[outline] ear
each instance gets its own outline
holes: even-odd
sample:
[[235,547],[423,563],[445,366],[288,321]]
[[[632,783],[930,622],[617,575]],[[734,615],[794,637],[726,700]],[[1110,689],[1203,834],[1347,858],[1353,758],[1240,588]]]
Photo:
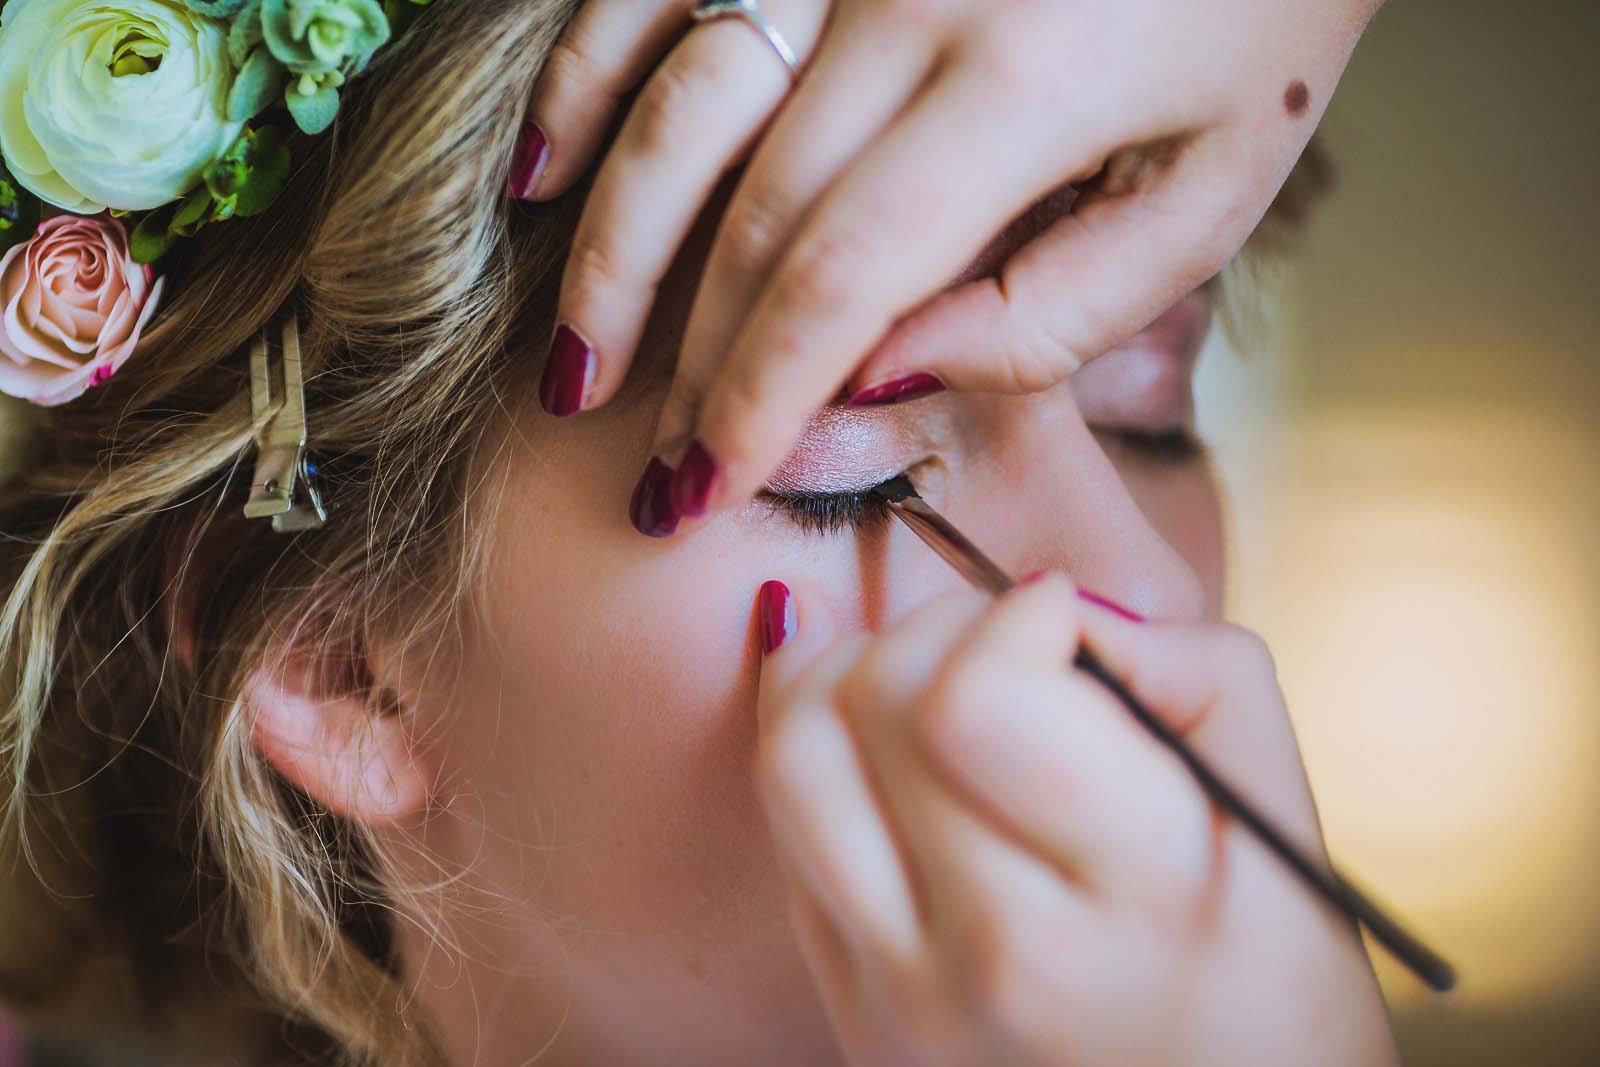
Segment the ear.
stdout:
[[436,775],[410,734],[416,710],[400,692],[376,682],[370,663],[327,663],[324,642],[316,642],[304,651],[297,650],[252,674],[243,694],[255,746],[280,775],[330,812],[366,825],[387,825],[421,815],[435,787]]

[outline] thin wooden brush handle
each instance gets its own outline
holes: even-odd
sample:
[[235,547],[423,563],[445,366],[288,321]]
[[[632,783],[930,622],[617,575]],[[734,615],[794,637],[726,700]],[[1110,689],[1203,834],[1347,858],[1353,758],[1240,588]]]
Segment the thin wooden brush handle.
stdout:
[[1301,881],[1343,914],[1365,926],[1381,944],[1431,988],[1439,992],[1451,989],[1457,980],[1454,968],[1410,933],[1334,869],[1309,857],[1233,788],[1163,719],[1149,711],[1089,649],[1083,646],[1074,657],[1073,665],[1101,682],[1159,741],[1178,756],[1216,804],[1235,818],[1300,877]]
[[[1074,656],[1074,665],[1100,682],[1163,744],[1178,756],[1214,802],[1240,822],[1295,873],[1307,887],[1342,914],[1366,927],[1385,948],[1436,992],[1451,989],[1457,979],[1452,966],[1410,934],[1335,869],[1308,856],[1205,762],[1170,725],[1153,713],[1085,646]],[[1015,585],[1009,575],[916,493],[908,478],[900,476],[875,488],[897,517],[975,586],[998,596]]]

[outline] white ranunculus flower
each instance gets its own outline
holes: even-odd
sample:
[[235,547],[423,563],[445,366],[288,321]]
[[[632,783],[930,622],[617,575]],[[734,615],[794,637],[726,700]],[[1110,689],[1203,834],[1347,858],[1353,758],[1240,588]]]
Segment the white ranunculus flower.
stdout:
[[243,125],[226,119],[226,102],[234,73],[226,48],[227,23],[191,12],[180,0],[9,0],[0,21],[0,151],[16,180],[44,200],[71,212],[93,213],[107,206],[124,210],[150,209],[179,197],[195,185],[205,167],[231,145]]

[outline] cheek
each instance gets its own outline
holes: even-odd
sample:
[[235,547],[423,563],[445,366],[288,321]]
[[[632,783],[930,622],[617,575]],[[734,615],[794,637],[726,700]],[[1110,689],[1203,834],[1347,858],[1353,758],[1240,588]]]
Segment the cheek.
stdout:
[[1176,469],[1147,469],[1141,464],[1118,464],[1128,490],[1151,525],[1195,573],[1204,594],[1204,617],[1215,620],[1221,616],[1225,581],[1225,550],[1223,516],[1217,480],[1208,462],[1198,460]]
[[[751,775],[758,732],[754,712],[760,657],[753,598],[764,579],[815,574],[821,587],[853,600],[868,562],[851,538],[803,538],[760,507],[711,523],[691,536],[652,541],[637,534],[622,515],[627,488],[570,471],[545,469],[537,489],[513,490],[497,523],[498,543],[473,645],[475,651],[439,759],[455,792],[443,800],[491,833],[463,826],[451,848],[499,893],[549,914],[579,917],[583,927],[630,931],[637,939],[615,949],[619,959],[660,946],[660,968],[720,957],[730,966],[789,940],[779,870]],[[743,951],[731,951],[726,939],[736,917]],[[860,615],[859,603],[830,605],[839,616]]]

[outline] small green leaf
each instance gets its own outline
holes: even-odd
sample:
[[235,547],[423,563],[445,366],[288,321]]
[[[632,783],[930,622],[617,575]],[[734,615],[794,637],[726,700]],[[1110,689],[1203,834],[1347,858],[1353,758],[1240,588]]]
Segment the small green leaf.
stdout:
[[39,200],[10,178],[9,174],[0,167],[0,254],[28,240],[35,234],[41,216],[41,204]]
[[338,95],[335,89],[325,86],[319,87],[310,94],[301,93],[292,82],[283,95],[289,112],[301,130],[308,134],[318,134],[331,125],[338,110]]
[[281,130],[273,126],[266,126],[252,132],[252,162],[245,180],[238,190],[234,212],[244,217],[259,214],[271,204],[286,182],[290,170],[291,158]]
[[170,203],[147,214],[138,224],[130,236],[129,246],[131,258],[140,263],[153,263],[166,253],[174,240],[169,230],[169,225],[174,213],[174,206]]
[[242,67],[237,72],[227,100],[227,117],[233,121],[244,121],[254,117],[270,105],[282,90],[286,71],[265,47],[257,46],[250,53]]
[[262,21],[260,16],[261,0],[248,0],[230,23],[228,38],[228,49],[230,58],[236,69],[243,67],[250,52],[263,41]]
[[169,224],[169,230],[173,235],[186,237],[191,236],[205,223],[207,213],[213,202],[212,190],[203,181],[187,194],[180,202]]

